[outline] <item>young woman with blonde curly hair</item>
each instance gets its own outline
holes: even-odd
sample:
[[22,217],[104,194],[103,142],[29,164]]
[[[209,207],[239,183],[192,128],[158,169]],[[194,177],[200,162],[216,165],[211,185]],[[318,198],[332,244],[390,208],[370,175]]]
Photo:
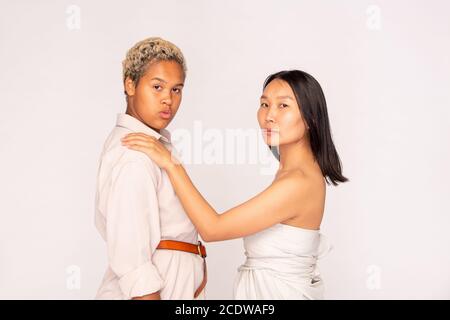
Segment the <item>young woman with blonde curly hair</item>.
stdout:
[[95,224],[107,246],[108,266],[96,297],[102,299],[205,299],[206,269],[206,252],[204,247],[198,240],[198,232],[184,211],[173,189],[166,172],[162,171],[154,162],[142,153],[123,147],[119,139],[129,132],[141,132],[160,140],[169,150],[171,146],[170,134],[165,128],[174,117],[181,103],[186,71],[186,64],[182,53],[174,44],[160,38],[150,38],[139,42],[129,50],[123,63],[123,79],[127,105],[126,112],[117,115],[116,125],[106,140],[100,159],[97,181]]

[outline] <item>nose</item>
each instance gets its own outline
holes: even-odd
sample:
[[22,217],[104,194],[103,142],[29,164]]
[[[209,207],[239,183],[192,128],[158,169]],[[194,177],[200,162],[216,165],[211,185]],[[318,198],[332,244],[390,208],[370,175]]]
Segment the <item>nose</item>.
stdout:
[[275,122],[276,114],[275,115],[276,111],[274,109],[269,107],[269,108],[266,115],[265,119],[266,123],[271,123]]
[[172,105],[172,94],[171,92],[167,92],[163,97],[161,101],[161,103],[165,105],[170,106]]

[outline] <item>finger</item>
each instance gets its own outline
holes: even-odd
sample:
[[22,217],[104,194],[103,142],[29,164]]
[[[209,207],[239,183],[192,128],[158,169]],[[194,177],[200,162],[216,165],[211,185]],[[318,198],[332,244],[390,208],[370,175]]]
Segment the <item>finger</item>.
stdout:
[[145,141],[151,143],[156,143],[156,140],[150,139],[146,137],[136,136],[132,137],[126,138],[121,139],[122,142],[126,142],[141,141]]
[[146,138],[152,138],[153,136],[140,132],[136,132],[135,134],[134,132],[134,136],[138,136]]
[[139,141],[146,141],[150,143],[154,143],[156,141],[147,137],[137,136],[132,136],[134,137],[130,137],[121,139],[122,142],[126,142]]
[[140,132],[132,132],[134,133],[130,133],[124,136],[127,137],[142,137],[152,139],[157,139],[154,136],[148,135],[144,133]]
[[130,137],[121,139],[121,141],[125,142],[138,141],[147,141],[151,142],[152,140],[142,137],[138,136],[133,136],[135,137]]
[[143,147],[149,149],[153,149],[155,148],[153,144],[151,142],[138,140],[134,140],[132,141],[127,142],[123,142],[121,143],[125,146],[138,146]]
[[122,138],[131,137],[137,136],[136,135],[136,133],[132,132],[134,133],[129,133],[123,136]]
[[139,151],[145,153],[149,152],[149,149],[139,145],[130,145],[128,146],[127,147],[127,148],[137,151]]
[[141,136],[136,133],[130,133],[122,137],[122,139],[125,139],[138,137]]

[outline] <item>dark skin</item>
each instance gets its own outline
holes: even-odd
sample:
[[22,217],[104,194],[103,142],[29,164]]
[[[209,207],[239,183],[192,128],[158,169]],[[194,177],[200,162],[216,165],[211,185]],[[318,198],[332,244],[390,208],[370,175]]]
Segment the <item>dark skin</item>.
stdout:
[[[139,80],[137,85],[129,78],[126,79],[124,84],[128,97],[128,101],[126,113],[136,118],[154,130],[158,132],[169,124],[174,117],[180,105],[182,97],[182,91],[184,84],[185,76],[182,68],[176,61],[157,61],[150,64],[145,74]],[[162,112],[168,112],[168,117],[160,114]]]
[[[182,97],[182,90],[184,85],[185,75],[181,65],[174,61],[157,61],[150,64],[145,74],[138,80],[137,86],[129,77],[125,80],[124,84],[128,99],[126,113],[136,118],[154,130],[158,132],[169,124],[174,117],[180,105]],[[132,300],[161,300],[160,291],[138,297],[133,297]]]

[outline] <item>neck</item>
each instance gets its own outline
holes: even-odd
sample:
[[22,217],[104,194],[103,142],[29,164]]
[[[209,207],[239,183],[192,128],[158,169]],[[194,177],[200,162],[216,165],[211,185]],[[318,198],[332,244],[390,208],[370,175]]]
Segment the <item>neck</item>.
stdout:
[[279,150],[280,156],[280,160],[279,171],[285,171],[294,170],[300,168],[306,164],[314,162],[314,158],[308,138],[303,138],[298,141],[292,143],[280,145]]

